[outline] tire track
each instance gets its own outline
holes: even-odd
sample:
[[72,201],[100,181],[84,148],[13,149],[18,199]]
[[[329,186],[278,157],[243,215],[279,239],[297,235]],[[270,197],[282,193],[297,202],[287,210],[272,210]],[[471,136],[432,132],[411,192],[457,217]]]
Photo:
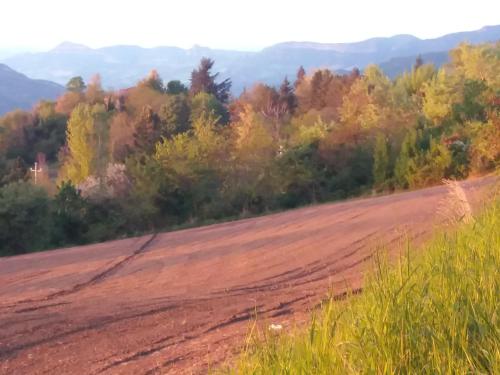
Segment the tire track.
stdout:
[[[123,358],[116,360],[96,371],[94,374],[100,374],[115,367],[139,360],[144,357],[155,354],[169,347],[191,341],[217,330],[234,324],[250,320],[255,319],[260,315],[264,316],[268,313],[270,317],[280,316],[292,313],[291,305],[297,302],[313,297],[315,294],[308,294],[280,303],[276,306],[264,310],[260,310],[261,304],[257,309],[251,308],[247,308],[235,314],[230,318],[201,330],[196,334],[188,336],[180,340],[173,340],[176,336],[168,336],[153,343],[152,347],[131,354]],[[178,359],[189,355],[189,353],[185,353],[180,356],[171,360],[168,360],[155,370],[157,370],[178,361]]]
[[[70,288],[49,294],[43,298],[35,299],[29,299],[18,301],[13,304],[4,306],[0,306],[0,309],[11,308],[15,308],[22,304],[44,302],[50,301],[59,297],[70,295],[92,286],[99,284],[108,278],[126,265],[134,260],[144,253],[159,234],[155,232],[137,249],[128,256],[112,265],[85,282],[77,284]],[[24,309],[26,311],[35,310],[52,306],[50,305],[46,306],[42,306]],[[22,310],[18,310],[18,312],[23,312]]]
[[[0,347],[0,362],[4,359],[14,356],[24,350],[33,348],[37,346],[49,343],[57,342],[79,333],[91,330],[101,330],[108,327],[110,325],[121,322],[150,316],[167,312],[176,308],[178,305],[166,305],[151,310],[138,312],[128,315],[110,318],[101,318],[89,323],[56,334],[13,346],[4,348]],[[12,337],[5,337],[4,340],[8,342]],[[57,325],[58,321],[54,324],[50,324],[46,326],[52,326]]]
[[158,233],[153,233],[148,240],[130,255],[127,257],[111,266],[84,283],[77,284],[70,289],[57,292],[48,295],[45,300],[47,300],[76,293],[91,286],[101,283],[126,265],[134,260],[144,253],[152,242],[156,239]]

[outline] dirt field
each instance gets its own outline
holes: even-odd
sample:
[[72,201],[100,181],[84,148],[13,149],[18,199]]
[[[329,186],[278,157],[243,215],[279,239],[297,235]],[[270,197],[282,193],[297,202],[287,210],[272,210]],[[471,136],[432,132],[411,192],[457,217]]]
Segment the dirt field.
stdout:
[[[284,324],[285,329],[308,318],[310,310],[330,291],[340,296],[347,288],[359,288],[370,257],[378,245],[385,244],[395,253],[401,238],[405,233],[420,239],[429,234],[440,220],[436,213],[438,203],[445,193],[445,187],[436,187],[418,191],[332,204],[319,205],[253,219],[68,249],[0,259],[0,374],[177,374],[204,373],[231,357],[242,344],[255,310],[261,322]],[[494,179],[469,180],[462,184],[476,207],[484,190]]]

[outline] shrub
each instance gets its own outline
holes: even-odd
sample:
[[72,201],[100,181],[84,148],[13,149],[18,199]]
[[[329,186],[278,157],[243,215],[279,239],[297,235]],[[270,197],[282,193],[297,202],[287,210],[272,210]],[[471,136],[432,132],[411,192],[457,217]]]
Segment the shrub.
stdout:
[[9,184],[0,189],[0,255],[4,255],[21,253],[43,249],[49,244],[50,238],[51,222],[49,212],[49,199],[46,192],[43,189],[23,181]]

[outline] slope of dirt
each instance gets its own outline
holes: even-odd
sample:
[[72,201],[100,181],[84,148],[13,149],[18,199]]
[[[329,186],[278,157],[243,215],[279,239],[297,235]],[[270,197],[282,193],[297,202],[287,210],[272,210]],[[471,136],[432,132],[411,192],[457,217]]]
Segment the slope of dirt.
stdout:
[[[286,328],[307,318],[309,310],[324,298],[329,291],[341,296],[347,288],[359,289],[367,262],[378,245],[385,244],[394,252],[403,235],[423,239],[440,220],[436,215],[436,207],[445,194],[445,187],[435,187],[418,191],[332,204],[319,205],[267,216],[198,228],[74,248],[0,259],[0,374],[116,374],[205,373],[210,366],[216,366],[238,351],[255,313],[264,321],[284,324]],[[495,179],[488,178],[467,181],[462,184],[476,207],[483,192]]]

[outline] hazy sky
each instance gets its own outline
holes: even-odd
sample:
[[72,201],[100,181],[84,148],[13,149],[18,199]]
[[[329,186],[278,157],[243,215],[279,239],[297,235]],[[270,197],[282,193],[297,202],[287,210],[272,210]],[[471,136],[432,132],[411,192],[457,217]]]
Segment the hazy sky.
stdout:
[[390,36],[396,34],[412,34],[422,38],[433,38],[450,32],[473,30],[483,26],[500,23],[500,1],[494,0],[357,0],[206,0],[35,0],[2,0],[0,6],[2,15],[0,25],[0,48],[27,47],[38,49],[49,49],[63,41],[71,41],[97,47],[118,44],[133,44],[148,47],[163,45],[190,47],[195,44],[216,48],[241,49],[257,49],[284,41],[351,42],[377,36]]

